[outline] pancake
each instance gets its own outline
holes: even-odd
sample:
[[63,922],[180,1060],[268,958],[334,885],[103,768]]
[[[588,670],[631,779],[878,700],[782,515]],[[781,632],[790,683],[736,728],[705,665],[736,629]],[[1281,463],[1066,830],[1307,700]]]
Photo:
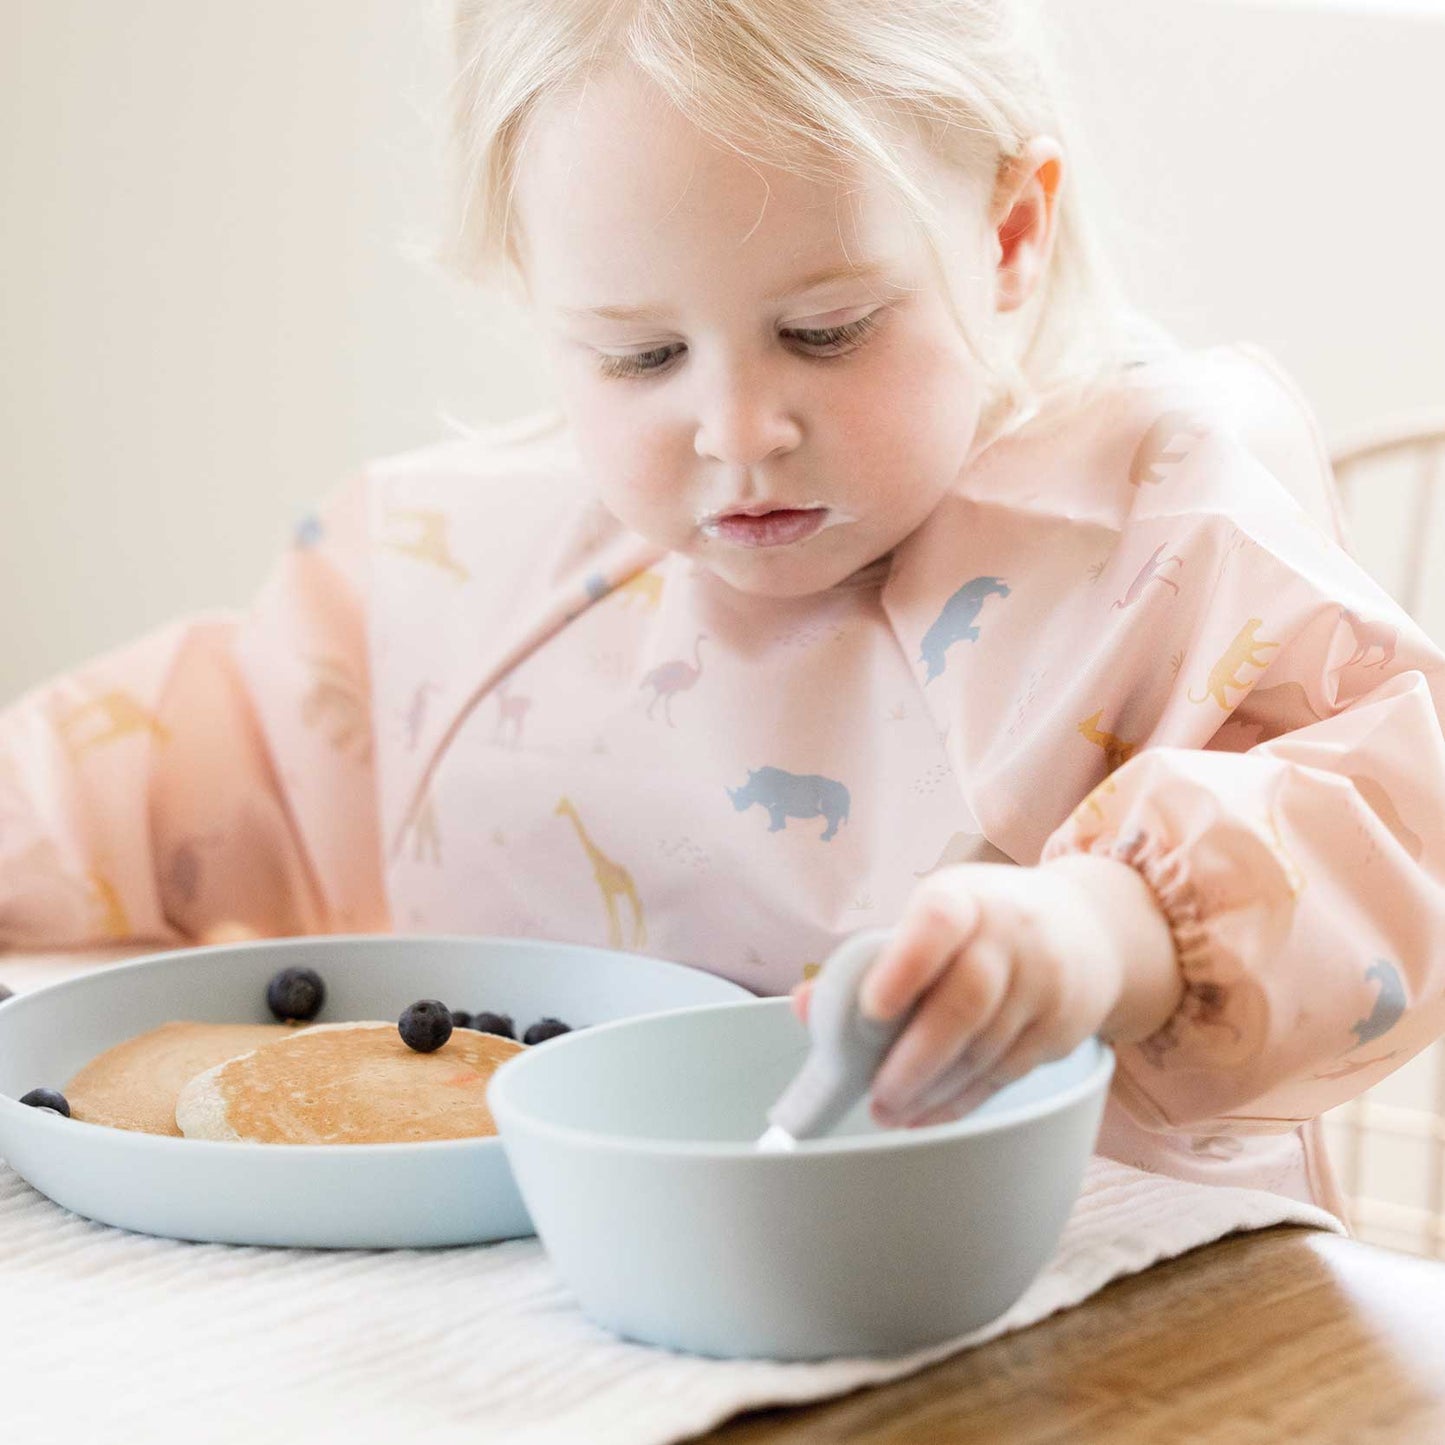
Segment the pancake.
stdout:
[[360,1021],[317,1025],[271,1041],[204,1071],[181,1088],[174,1112],[180,1131],[188,1138],[300,1144],[409,1142],[496,1135],[497,1129],[484,1099],[494,1069],[526,1046],[501,1036],[455,1028],[446,1044],[431,1053],[415,1052],[404,1043],[394,1022]]
[[297,1026],[280,1023],[245,1024],[172,1021],[122,1042],[92,1059],[62,1088],[75,1119],[124,1129],[180,1137],[175,1119],[176,1100],[183,1085],[195,1075],[241,1053],[301,1031]]

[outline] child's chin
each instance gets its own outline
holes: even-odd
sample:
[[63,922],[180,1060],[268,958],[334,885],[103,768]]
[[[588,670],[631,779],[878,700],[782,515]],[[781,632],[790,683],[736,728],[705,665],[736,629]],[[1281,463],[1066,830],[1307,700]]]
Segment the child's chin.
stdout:
[[839,553],[829,556],[808,553],[804,550],[762,549],[729,553],[711,550],[695,558],[698,564],[735,590],[748,595],[780,599],[799,598],[819,594],[850,580],[883,559],[850,556]]

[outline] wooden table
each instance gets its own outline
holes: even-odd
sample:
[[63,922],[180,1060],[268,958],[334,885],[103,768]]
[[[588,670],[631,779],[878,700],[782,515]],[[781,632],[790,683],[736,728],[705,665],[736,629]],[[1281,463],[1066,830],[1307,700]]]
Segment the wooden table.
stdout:
[[[899,1381],[813,1406],[749,1412],[700,1438],[714,1445],[783,1441],[790,1445],[1135,1445],[1283,1445],[1294,1441],[1316,1445],[1424,1445],[1445,1441],[1445,1266],[1308,1229],[1284,1227],[1229,1238],[1110,1285],[1084,1304]],[[133,947],[102,952],[0,953],[0,979],[20,991],[147,950]]]
[[797,1445],[1086,1445],[1194,1445],[1199,1442],[1257,1445],[1307,1442],[1311,1445],[1424,1445],[1445,1440],[1445,1266],[1331,1235],[1287,1226],[1226,1239],[1112,1284],[1084,1304],[899,1381],[815,1406],[749,1412],[701,1438],[712,1445],[788,1442]]

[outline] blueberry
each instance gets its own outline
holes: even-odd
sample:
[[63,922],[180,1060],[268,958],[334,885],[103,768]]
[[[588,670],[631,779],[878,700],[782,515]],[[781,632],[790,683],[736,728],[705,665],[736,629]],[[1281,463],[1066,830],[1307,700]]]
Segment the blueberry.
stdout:
[[47,1088],[41,1087],[28,1092],[20,1098],[19,1103],[39,1108],[54,1110],[67,1117],[71,1117],[69,1103],[61,1092]]
[[423,999],[412,1004],[401,1014],[398,1026],[401,1037],[408,1047],[418,1052],[429,1053],[438,1049],[447,1042],[453,1030],[452,1014],[446,1005],[435,999]]
[[529,1027],[523,1037],[523,1042],[529,1045],[536,1044],[570,1031],[570,1026],[553,1017],[544,1017]]
[[484,1011],[473,1014],[471,1026],[476,1030],[497,1035],[515,1040],[515,1027],[513,1019],[508,1015]]
[[285,968],[275,974],[268,984],[266,998],[269,1009],[278,1020],[308,1022],[316,1017],[325,1000],[325,986],[319,975],[310,968]]
[[453,1029],[470,1029],[475,1027],[472,1013],[461,1010],[451,1010],[450,1015]]
[[14,996],[14,991],[0,983],[0,1002]]

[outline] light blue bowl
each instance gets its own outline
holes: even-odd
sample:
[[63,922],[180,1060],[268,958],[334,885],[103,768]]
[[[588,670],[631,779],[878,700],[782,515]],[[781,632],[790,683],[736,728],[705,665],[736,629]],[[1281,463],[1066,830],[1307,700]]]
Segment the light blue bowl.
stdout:
[[[418,998],[435,997],[455,1008],[510,1013],[520,1031],[544,1014],[559,1017],[576,1028],[644,1013],[751,995],[739,985],[700,970],[645,956],[565,943],[484,937],[330,936],[266,941],[179,951],[113,965],[0,1002],[0,1153],[23,1178],[54,1201],[93,1220],[151,1234],[243,1244],[363,1248],[456,1245],[527,1235],[534,1231],[497,1137],[392,1144],[278,1145],[165,1137],[89,1124],[17,1103],[34,1086],[60,1087],[87,1061],[115,1044],[174,1018],[226,1022],[274,1022],[265,1004],[266,982],[281,967],[312,966],[328,989],[318,1022],[395,1018]],[[535,1047],[540,1052],[558,1045],[556,1038]]]
[[785,1153],[757,1153],[766,1112],[807,1055],[807,1034],[784,998],[696,1007],[592,1028],[506,1062],[492,1078],[487,1097],[519,1187],[544,1245],[589,1318],[624,1337],[703,1355],[792,1359],[901,1353],[955,1337],[995,1319],[1015,1302],[1050,1257],[1073,1206],[1095,1141],[1113,1067],[1113,1052],[1092,1038],[1065,1059],[1040,1067],[963,1120],[911,1130],[881,1130],[861,1102],[832,1135]]

